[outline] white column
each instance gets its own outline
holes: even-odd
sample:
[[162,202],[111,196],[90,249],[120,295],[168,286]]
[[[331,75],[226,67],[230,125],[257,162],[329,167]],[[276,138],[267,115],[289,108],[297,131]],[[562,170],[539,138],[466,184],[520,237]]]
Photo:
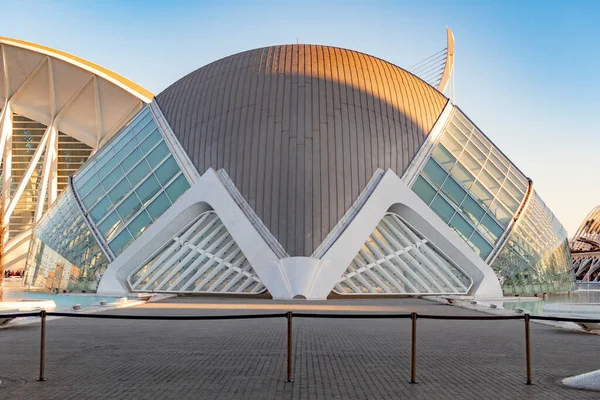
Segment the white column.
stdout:
[[45,156],[43,164],[41,182],[38,190],[36,207],[35,205],[34,223],[38,221],[42,217],[47,190],[49,186],[50,174],[52,167],[55,151],[56,144],[58,140],[58,133],[54,121],[49,128],[49,136],[46,148]]
[[3,153],[2,193],[4,211],[8,207],[10,196],[10,182],[12,174],[12,136],[13,132],[12,121],[12,111],[10,102],[8,102],[3,110],[3,117],[0,128],[0,134]]

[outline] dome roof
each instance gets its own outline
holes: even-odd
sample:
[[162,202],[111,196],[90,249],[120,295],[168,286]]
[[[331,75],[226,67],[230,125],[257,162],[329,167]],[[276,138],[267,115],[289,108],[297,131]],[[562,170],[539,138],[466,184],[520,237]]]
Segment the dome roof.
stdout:
[[395,65],[359,52],[319,45],[281,45],[247,51],[218,60],[189,74],[173,84],[157,96],[157,102],[178,139],[201,174],[209,168],[225,169],[237,188],[262,221],[291,256],[310,256],[351,206],[378,168],[391,169],[399,176],[406,170],[437,120],[448,100],[439,92],[420,79]]

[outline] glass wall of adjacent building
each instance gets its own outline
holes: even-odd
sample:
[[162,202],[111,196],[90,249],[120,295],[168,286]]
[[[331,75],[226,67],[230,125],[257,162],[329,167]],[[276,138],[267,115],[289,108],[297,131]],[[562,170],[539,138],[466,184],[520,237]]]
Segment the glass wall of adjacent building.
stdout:
[[456,108],[454,113],[433,150],[432,154],[413,185],[413,190],[484,260],[488,258],[517,212],[526,194],[528,186],[527,178]]
[[166,143],[151,114],[149,108],[145,107],[105,146],[77,173],[74,179],[74,186],[87,216],[107,244],[112,257],[116,257],[134,240],[140,235],[176,201],[190,186]]
[[34,230],[27,263],[25,284],[50,289],[84,291],[95,291],[102,275],[108,265],[108,261],[97,242],[92,235],[77,205],[71,189],[67,189],[37,225]]
[[562,292],[574,290],[574,277],[566,230],[534,190],[534,192],[526,208],[492,266],[502,283],[504,294]]

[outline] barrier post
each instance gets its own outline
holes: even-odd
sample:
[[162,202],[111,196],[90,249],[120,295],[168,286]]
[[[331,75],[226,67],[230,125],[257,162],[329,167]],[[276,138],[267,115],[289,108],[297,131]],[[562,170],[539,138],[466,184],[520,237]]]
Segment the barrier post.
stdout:
[[293,382],[292,371],[292,360],[293,362],[292,355],[292,321],[293,315],[291,311],[286,312],[287,324],[287,376],[285,382]]
[[40,313],[41,320],[40,355],[40,366],[39,377],[38,381],[45,381],[45,354],[46,332],[46,310],[42,309]]
[[526,385],[532,385],[531,374],[531,358],[530,335],[530,317],[529,313],[524,315],[525,326],[525,330],[526,352],[526,372],[527,376]]
[[412,332],[411,355],[411,369],[410,384],[417,384],[416,377],[416,331],[417,313],[413,312],[411,313],[412,327]]

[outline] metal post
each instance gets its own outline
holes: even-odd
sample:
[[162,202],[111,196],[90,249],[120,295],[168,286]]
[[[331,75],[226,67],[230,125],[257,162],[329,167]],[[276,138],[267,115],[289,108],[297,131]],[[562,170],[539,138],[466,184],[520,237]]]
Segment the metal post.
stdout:
[[46,333],[46,310],[42,309],[40,313],[41,321],[41,326],[40,359],[40,368],[39,377],[38,381],[45,381],[45,355]]
[[532,385],[531,374],[531,357],[530,334],[530,317],[529,313],[524,315],[525,327],[526,352],[526,370],[527,378],[526,385]]
[[293,316],[291,311],[286,312],[287,324],[287,373],[286,382],[293,382],[292,371],[292,360],[293,362],[292,355],[292,320]]
[[410,384],[417,384],[416,377],[416,333],[417,313],[413,312],[411,313],[412,327],[412,335],[411,358],[411,371]]

